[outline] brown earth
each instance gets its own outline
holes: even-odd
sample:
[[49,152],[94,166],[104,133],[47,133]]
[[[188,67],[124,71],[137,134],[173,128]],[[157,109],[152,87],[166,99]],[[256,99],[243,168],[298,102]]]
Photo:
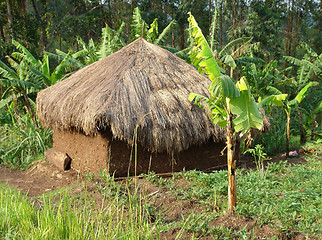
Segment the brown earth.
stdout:
[[[56,167],[45,161],[37,161],[27,170],[13,170],[0,165],[0,182],[5,183],[27,194],[31,197],[38,196],[44,193],[66,187],[71,186],[72,191],[76,194],[85,191],[84,183],[84,177],[78,172],[74,170],[64,171],[59,171]],[[179,199],[160,187],[155,185],[149,181],[150,180],[137,178],[139,190],[154,197],[150,203],[156,210],[161,210],[163,215],[163,220],[169,223],[179,221],[183,216],[187,216],[191,213],[200,213],[205,212],[206,208],[190,200]],[[224,226],[228,228],[238,230],[245,229],[250,234],[253,230],[253,234],[259,239],[276,236],[280,239],[288,239],[287,237],[273,229],[268,225],[258,226],[255,220],[227,214],[223,216],[220,216],[208,223],[209,227],[219,226]],[[180,229],[175,228],[161,234],[162,239],[175,239],[179,233],[182,239],[190,239],[193,233],[187,232],[180,232]],[[95,184],[87,184],[86,189],[97,201],[101,201],[102,196],[96,191]],[[189,188],[189,184],[186,180],[182,179],[175,179],[175,188],[185,189]],[[292,164],[300,164],[306,162],[302,156],[298,158],[288,159],[288,162]],[[253,163],[246,159],[241,160],[241,167],[254,167]],[[293,239],[305,239],[304,235],[297,233],[292,233]],[[281,155],[272,159],[271,161],[277,161],[281,160]],[[199,239],[209,239],[200,235]],[[212,209],[215,211],[218,209]]]

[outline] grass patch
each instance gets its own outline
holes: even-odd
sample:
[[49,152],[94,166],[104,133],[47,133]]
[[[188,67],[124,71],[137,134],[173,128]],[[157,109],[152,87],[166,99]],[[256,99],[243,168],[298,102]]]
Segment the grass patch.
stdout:
[[[25,195],[4,185],[0,185],[0,238],[9,239],[158,239],[198,239],[204,237],[219,239],[253,239],[260,236],[257,230],[264,226],[268,226],[276,232],[276,236],[266,237],[266,239],[277,239],[283,236],[289,238],[302,234],[308,238],[317,238],[322,234],[321,224],[322,209],[321,194],[322,175],[321,150],[321,143],[319,142],[312,146],[319,150],[307,156],[305,164],[291,165],[284,161],[268,163],[264,175],[259,176],[257,169],[240,169],[237,174],[238,200],[235,219],[248,219],[248,223],[234,228],[219,221],[227,216],[227,171],[218,171],[211,173],[206,173],[199,171],[183,171],[170,178],[162,178],[153,173],[146,175],[139,181],[129,179],[122,182],[116,181],[104,171],[100,172],[99,177],[90,176],[80,185],[81,191],[73,191],[73,187],[46,194],[32,199]],[[247,224],[255,222],[253,227],[247,229]]]
[[21,169],[27,169],[33,161],[38,160],[42,157],[44,151],[52,146],[52,129],[43,129],[39,123],[39,127],[36,127],[31,118],[28,112],[26,114],[16,115],[11,111],[6,112],[2,111],[0,113],[0,123],[2,123],[0,126],[0,163],[4,165],[12,168]]
[[9,239],[119,239],[154,239],[158,236],[157,224],[151,224],[150,219],[146,217],[145,210],[142,204],[143,198],[132,194],[125,203],[121,198],[117,197],[113,198],[110,202],[103,201],[99,207],[93,199],[86,191],[80,195],[72,196],[68,190],[63,190],[55,194],[45,195],[38,199],[30,199],[25,195],[4,185],[0,185],[0,213],[2,217],[0,221],[0,238]]

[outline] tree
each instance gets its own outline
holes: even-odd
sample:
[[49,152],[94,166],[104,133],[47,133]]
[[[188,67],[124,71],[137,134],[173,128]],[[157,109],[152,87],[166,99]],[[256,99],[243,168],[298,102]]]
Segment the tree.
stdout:
[[210,96],[206,97],[191,92],[189,99],[194,101],[201,106],[209,108],[209,114],[213,122],[222,126],[226,126],[227,132],[227,152],[228,174],[228,211],[233,212],[236,206],[237,198],[236,173],[236,154],[235,150],[238,149],[235,139],[237,134],[241,135],[250,134],[250,129],[255,128],[259,129],[263,126],[263,121],[256,104],[250,92],[246,79],[243,77],[235,84],[229,76],[223,74],[223,70],[218,65],[213,53],[193,16],[190,14],[189,18],[190,32],[193,42],[190,56],[193,63],[200,71],[208,76],[212,82],[208,89]]

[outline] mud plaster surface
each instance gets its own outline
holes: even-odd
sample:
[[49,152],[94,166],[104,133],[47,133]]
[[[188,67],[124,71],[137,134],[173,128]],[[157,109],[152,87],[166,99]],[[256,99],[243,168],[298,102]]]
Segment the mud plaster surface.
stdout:
[[[54,143],[53,148],[66,153],[72,158],[72,168],[84,172],[88,171],[94,173],[100,170],[108,169],[110,173],[116,176],[127,176],[129,168],[130,175],[134,175],[135,171],[135,167],[134,148],[130,159],[132,147],[123,141],[118,140],[113,138],[110,131],[101,132],[94,136],[88,136],[76,131],[62,131],[54,129],[53,139]],[[164,173],[180,171],[185,168],[186,170],[197,169],[202,170],[224,166],[226,162],[226,157],[220,154],[224,147],[224,143],[215,143],[210,141],[200,146],[194,146],[179,154],[169,155],[165,153],[152,153],[138,145],[137,163],[136,174],[152,172],[153,171],[157,173]]]

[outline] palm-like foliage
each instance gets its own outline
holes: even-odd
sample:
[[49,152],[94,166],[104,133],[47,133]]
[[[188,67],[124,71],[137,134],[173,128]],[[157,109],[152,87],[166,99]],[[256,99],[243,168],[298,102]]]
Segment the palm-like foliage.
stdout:
[[45,87],[43,82],[31,77],[31,74],[29,66],[32,65],[38,66],[42,63],[36,59],[26,48],[17,42],[13,41],[14,45],[21,51],[12,53],[12,55],[16,60],[8,56],[8,61],[10,66],[8,66],[0,60],[0,67],[1,85],[6,88],[2,98],[8,97],[9,92],[18,94],[22,95],[37,91],[37,90]]
[[35,123],[37,123],[33,109],[34,104],[29,96],[38,92],[38,91],[54,84],[58,81],[62,79],[64,72],[69,68],[67,64],[70,58],[69,54],[65,56],[57,67],[52,72],[50,68],[48,55],[45,53],[42,61],[38,60],[21,44],[19,42],[13,41],[13,43],[19,51],[12,53],[12,57],[8,57],[9,66],[0,61],[0,74],[1,78],[0,80],[1,86],[5,88],[4,94],[2,95],[0,103],[0,108],[5,107],[8,103],[21,97],[25,100],[25,103]]
[[144,38],[148,41],[154,44],[159,45],[163,43],[168,35],[170,34],[171,29],[176,23],[174,20],[170,22],[164,30],[159,34],[158,26],[158,22],[156,18],[151,24],[149,28],[148,25],[143,19],[141,15],[140,11],[138,7],[136,7],[133,12],[133,18],[131,26],[132,42],[140,37]]
[[[192,15],[190,15],[189,19],[191,35],[194,40],[194,44],[191,50],[191,55],[192,63],[198,68],[201,73],[205,73],[212,81],[212,83],[208,89],[210,93],[210,98],[205,97],[197,94],[191,94],[190,99],[202,100],[204,102],[209,105],[214,123],[221,123],[225,119],[226,115],[222,115],[223,111],[217,111],[218,108],[227,109],[226,103],[227,104],[226,98],[228,98],[231,106],[233,106],[232,111],[233,114],[239,115],[240,111],[235,108],[233,102],[244,103],[249,107],[255,102],[250,92],[250,90],[245,77],[241,78],[236,86],[233,80],[227,75],[225,75],[223,69],[221,69],[213,53],[196,22]],[[249,131],[253,127],[257,128],[261,126],[262,120],[257,119],[257,117],[261,118],[258,109],[257,110],[249,108],[244,110],[249,111],[243,120],[247,122],[248,124],[247,128],[243,129],[242,133]],[[242,94],[244,90],[246,94]],[[237,122],[241,120],[240,117]],[[247,97],[246,96],[247,91]]]
[[[277,89],[273,87],[269,87],[269,90],[275,95],[271,95],[265,98],[260,102],[258,106],[262,107],[267,104],[272,104],[276,106],[282,106],[286,113],[287,117],[287,121],[286,125],[287,129],[286,136],[286,155],[288,158],[289,154],[289,147],[290,131],[291,113],[293,109],[299,106],[299,105],[304,99],[307,96],[309,88],[315,86],[320,85],[316,82],[309,82],[303,87],[293,99],[286,99],[287,95],[288,94],[282,94],[282,92]],[[317,114],[320,110],[319,107],[318,106],[315,110]]]
[[314,79],[312,79],[314,75],[315,75],[318,81],[321,80],[322,74],[322,53],[318,55],[309,45],[303,42],[302,42],[300,46],[306,51],[306,53],[301,60],[290,56],[284,56],[285,59],[291,63],[297,66],[298,66],[296,81],[294,83],[295,92],[298,92],[305,84]]
[[[305,52],[304,56],[300,59],[288,56],[284,57],[286,60],[297,67],[297,74],[295,80],[293,77],[291,83],[289,86],[293,96],[299,94],[301,89],[311,81],[316,81],[321,82],[322,72],[322,54],[316,53],[307,43],[301,42],[300,46]],[[305,124],[313,124],[309,119],[312,114],[315,107],[311,106],[317,106],[320,100],[316,99],[315,95],[319,95],[318,91],[314,91],[315,93],[310,96],[310,101],[306,101],[303,105],[302,103],[298,112],[300,124],[301,144],[305,143],[306,137]],[[305,114],[304,119],[302,116],[303,112]]]
[[260,59],[255,58],[251,55],[253,50],[258,49],[259,43],[252,43],[252,38],[246,37],[242,37],[234,39],[220,49],[218,46],[218,42],[215,37],[216,33],[217,25],[217,12],[216,9],[210,26],[209,33],[209,44],[212,51],[216,59],[222,63],[230,68],[230,77],[233,77],[233,73],[237,66],[242,64],[263,61]]
[[0,104],[0,108],[4,106],[13,100],[18,98],[23,97],[33,119],[36,124],[34,111],[33,111],[28,94],[33,93],[40,89],[44,86],[42,82],[40,82],[33,78],[31,78],[29,69],[28,64],[24,60],[19,63],[12,59],[13,58],[8,58],[8,60],[10,67],[5,64],[0,60],[0,74],[1,78],[0,80],[1,84],[5,89],[3,96],[1,98]]
[[290,71],[291,67],[285,69],[280,72],[277,68],[278,63],[276,60],[272,60],[267,64],[263,61],[258,64],[246,62],[242,64],[242,71],[243,75],[247,78],[251,86],[252,92],[257,99],[261,99],[266,97],[266,96],[271,94],[268,89],[268,87],[276,87],[284,83],[289,79],[285,76],[285,72]]
[[[78,43],[82,46],[83,49],[71,55],[73,61],[69,62],[75,67],[79,68],[93,63],[99,60],[104,58],[114,52],[118,50],[126,45],[125,41],[122,39],[121,34],[124,28],[125,24],[123,22],[118,30],[116,31],[112,29],[107,25],[102,29],[102,33],[101,42],[97,45],[92,38],[87,45],[84,40],[79,37],[77,39]],[[56,51],[58,56],[63,57],[67,55],[67,54],[60,51]]]
[[[205,73],[212,81],[209,88],[210,98],[192,93],[188,99],[193,100],[200,105],[206,105],[210,110],[210,116],[215,123],[224,125],[225,124],[227,128],[227,151],[228,173],[228,211],[233,211],[237,201],[236,178],[235,172],[236,168],[236,160],[237,154],[234,149],[240,149],[239,142],[236,144],[235,138],[236,138],[235,130],[243,134],[250,133],[250,128],[256,128],[260,129],[263,125],[263,121],[245,78],[243,77],[236,85],[230,77],[225,74],[219,66],[213,52],[201,31],[193,16],[190,13],[189,22],[191,38],[193,42],[190,56],[193,64],[198,68],[200,72]],[[237,116],[233,121],[233,115]]]
[[[147,37],[148,27],[147,23],[144,21],[141,15],[140,11],[138,7],[136,7],[133,12],[131,28],[132,40],[133,41],[141,37],[145,38]],[[153,32],[154,29],[158,27],[154,25],[156,24],[151,23],[151,29],[153,29],[149,32]]]
[[[120,49],[126,45],[126,41],[121,36],[125,27],[125,23],[123,22],[118,30],[114,30],[106,25],[102,30],[101,40],[99,43],[95,43],[93,39],[89,40],[88,44],[80,37],[77,38],[78,44],[82,46],[82,50],[74,53],[65,53],[56,49],[56,54],[46,53],[50,56],[60,61],[65,60],[67,66],[71,66],[76,69],[81,68],[85,66],[93,63],[99,60],[104,58]],[[175,23],[175,21],[170,22],[170,23],[159,35],[158,24],[157,18],[152,23],[149,28],[148,25],[143,19],[140,12],[138,7],[134,9],[133,16],[133,20],[131,25],[132,41],[140,37],[143,37],[149,41],[157,45],[162,44],[166,38],[169,34],[172,27]]]

